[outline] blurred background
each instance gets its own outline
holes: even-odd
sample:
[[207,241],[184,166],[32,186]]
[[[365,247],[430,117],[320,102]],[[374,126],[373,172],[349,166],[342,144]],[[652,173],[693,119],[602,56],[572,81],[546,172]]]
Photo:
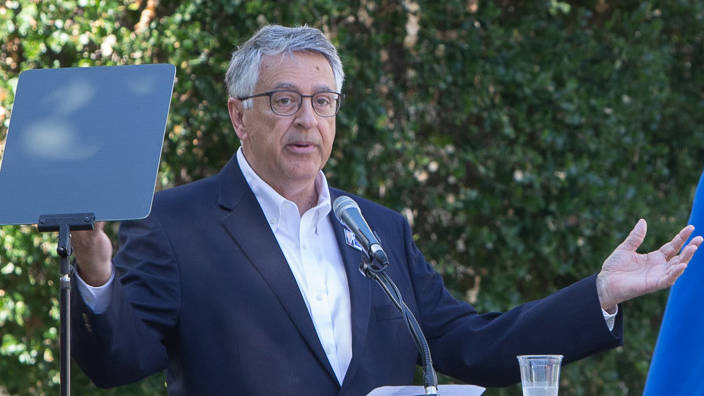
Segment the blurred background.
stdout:
[[[172,63],[178,70],[156,189],[163,189],[212,175],[229,159],[239,144],[229,121],[223,80],[231,52],[264,24],[307,25],[322,29],[339,49],[347,75],[334,152],[325,170],[331,185],[365,196],[403,213],[411,222],[417,243],[456,297],[469,301],[481,312],[507,310],[522,302],[540,298],[593,273],[641,217],[649,221],[649,233],[641,250],[656,249],[687,223],[695,187],[704,166],[704,89],[703,36],[704,1],[410,0],[3,0],[0,4],[0,139],[6,138],[18,75],[28,69],[157,63]],[[0,227],[0,395],[56,395],[59,389],[59,272],[55,233],[38,233],[33,226]],[[625,347],[563,367],[560,395],[641,395],[667,299],[665,291],[625,303]],[[163,374],[122,389],[98,391],[75,366],[72,371],[73,395],[166,395]],[[487,396],[521,395],[520,386],[485,391]]]

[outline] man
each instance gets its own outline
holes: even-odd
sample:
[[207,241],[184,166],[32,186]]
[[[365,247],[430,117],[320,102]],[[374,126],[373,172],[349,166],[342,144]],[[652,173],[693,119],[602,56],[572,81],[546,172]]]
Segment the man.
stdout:
[[[322,171],[332,149],[344,75],[335,47],[317,29],[266,26],[234,53],[227,76],[229,115],[242,147],[218,175],[156,194],[151,215],[145,219],[121,224],[120,248],[113,259],[110,241],[99,225],[95,231],[73,233],[77,269],[73,311],[73,357],[97,386],[109,387],[129,383],[165,369],[168,388],[171,395],[245,394],[250,395],[363,395],[377,386],[411,384],[419,356],[400,313],[378,287],[357,272],[361,254],[346,238],[344,227],[331,214],[331,201],[346,193],[328,186]],[[617,307],[621,301],[670,286],[683,271],[702,240],[697,237],[679,253],[693,229],[689,226],[659,250],[642,256],[635,252],[645,236],[646,224],[641,219],[624,243],[604,262],[601,272],[541,300],[521,305],[504,314],[479,314],[468,304],[453,299],[413,243],[410,227],[402,216],[372,202],[354,196],[370,224],[379,235],[392,264],[387,271],[421,325],[429,343],[437,370],[467,382],[484,386],[504,386],[520,381],[515,355],[537,353],[563,354],[567,363],[621,344],[622,316]]]

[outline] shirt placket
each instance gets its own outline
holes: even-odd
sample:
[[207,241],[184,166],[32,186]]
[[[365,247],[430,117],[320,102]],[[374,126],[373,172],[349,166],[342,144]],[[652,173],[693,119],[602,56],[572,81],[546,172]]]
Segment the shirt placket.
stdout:
[[314,213],[308,212],[302,217],[299,237],[301,257],[307,283],[307,291],[311,311],[319,338],[326,354],[338,378],[342,378],[337,352],[329,294],[327,288],[327,273],[328,269],[321,265],[320,248],[315,241],[316,230],[314,222],[315,218]]

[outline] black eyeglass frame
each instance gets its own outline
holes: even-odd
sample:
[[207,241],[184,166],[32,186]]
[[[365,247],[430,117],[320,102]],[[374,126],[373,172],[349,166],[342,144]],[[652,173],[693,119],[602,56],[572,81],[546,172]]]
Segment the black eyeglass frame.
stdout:
[[[310,98],[312,103],[313,97],[320,94],[334,94],[338,95],[335,111],[332,115],[323,115],[319,114],[314,105],[312,107],[314,111],[318,116],[327,118],[336,116],[340,110],[342,102],[344,98],[344,94],[332,91],[323,91],[317,92],[311,95],[305,95],[293,90],[275,90],[248,96],[237,96],[237,99],[242,101],[258,97],[268,96],[269,98],[270,109],[276,114],[280,116],[291,116],[296,114],[302,106],[304,98]],[[295,111],[290,114],[280,114],[275,111],[272,101],[272,96],[280,92],[287,92],[294,93],[302,97]]]

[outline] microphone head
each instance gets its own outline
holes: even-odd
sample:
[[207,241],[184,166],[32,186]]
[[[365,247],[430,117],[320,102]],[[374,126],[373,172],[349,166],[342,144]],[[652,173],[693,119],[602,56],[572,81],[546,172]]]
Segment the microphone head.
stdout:
[[339,196],[333,203],[333,211],[338,221],[343,222],[341,218],[343,212],[350,208],[355,208],[360,211],[358,204],[354,200],[347,196]]

